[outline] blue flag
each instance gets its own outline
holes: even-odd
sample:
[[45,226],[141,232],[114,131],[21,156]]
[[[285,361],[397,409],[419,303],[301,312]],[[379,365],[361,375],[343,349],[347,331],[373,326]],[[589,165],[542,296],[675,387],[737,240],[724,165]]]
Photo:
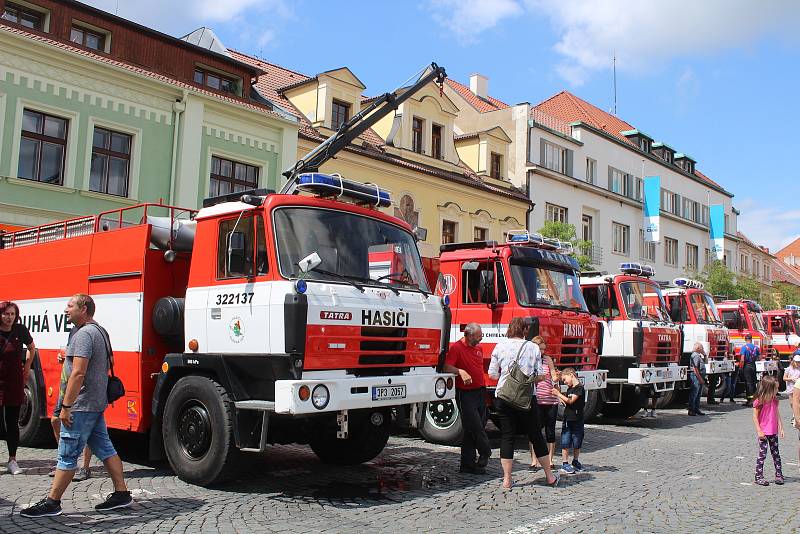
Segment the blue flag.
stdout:
[[648,176],[643,179],[644,187],[643,212],[644,216],[644,236],[645,242],[660,242],[660,199],[661,195],[660,180],[660,176]]

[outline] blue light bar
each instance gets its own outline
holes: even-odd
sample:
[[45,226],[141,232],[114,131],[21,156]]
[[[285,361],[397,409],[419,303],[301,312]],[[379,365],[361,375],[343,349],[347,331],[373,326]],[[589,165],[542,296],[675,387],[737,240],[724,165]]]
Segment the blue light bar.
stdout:
[[673,284],[678,287],[685,288],[700,289],[704,289],[704,284],[698,281],[686,278],[676,278],[673,280]]
[[789,304],[791,305],[786,305],[785,308],[788,311],[800,311],[800,305],[793,305]]
[[648,265],[642,265],[636,262],[630,262],[626,263],[621,263],[619,268],[621,272],[625,274],[638,275],[647,277],[651,277],[655,275],[655,271],[653,267]]
[[298,176],[297,189],[320,195],[328,196],[345,197],[377,207],[389,207],[391,203],[391,196],[389,192],[380,188],[376,185],[345,179],[340,176],[320,173],[305,173]]

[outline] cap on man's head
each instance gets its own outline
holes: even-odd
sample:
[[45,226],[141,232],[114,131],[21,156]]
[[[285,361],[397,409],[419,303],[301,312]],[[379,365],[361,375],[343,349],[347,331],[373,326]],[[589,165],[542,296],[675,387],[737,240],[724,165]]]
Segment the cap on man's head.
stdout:
[[749,333],[745,335],[745,339],[748,340],[752,340],[752,334],[749,334]]
[[796,355],[793,357],[793,361],[800,362],[800,355]]

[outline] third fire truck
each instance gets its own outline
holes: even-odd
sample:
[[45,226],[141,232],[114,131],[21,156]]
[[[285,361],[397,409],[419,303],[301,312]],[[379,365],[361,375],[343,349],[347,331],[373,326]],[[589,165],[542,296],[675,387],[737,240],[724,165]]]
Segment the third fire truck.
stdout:
[[[756,362],[757,375],[759,379],[765,373],[779,375],[780,367],[772,341],[768,334],[764,325],[763,311],[760,305],[755,301],[747,299],[739,299],[737,300],[726,300],[718,303],[717,307],[721,314],[723,322],[728,329],[730,338],[734,351],[737,366],[742,368],[741,347],[746,343],[745,336],[749,333],[752,337],[752,343],[759,347],[761,352],[761,359]],[[739,384],[743,382],[743,377],[740,372],[738,379]]]
[[630,417],[640,410],[649,394],[653,392],[664,392],[673,390],[676,382],[687,379],[687,367],[679,365],[680,353],[680,331],[669,315],[660,287],[651,277],[655,274],[653,268],[635,263],[622,263],[619,274],[583,273],[580,280],[584,298],[590,312],[600,317],[602,330],[599,367],[608,370],[608,385],[604,393],[600,410],[605,416],[617,418]]
[[774,348],[780,361],[784,368],[788,366],[791,356],[798,347],[800,343],[800,306],[794,305],[787,305],[784,310],[773,310],[764,312],[763,316],[768,335],[770,336]]

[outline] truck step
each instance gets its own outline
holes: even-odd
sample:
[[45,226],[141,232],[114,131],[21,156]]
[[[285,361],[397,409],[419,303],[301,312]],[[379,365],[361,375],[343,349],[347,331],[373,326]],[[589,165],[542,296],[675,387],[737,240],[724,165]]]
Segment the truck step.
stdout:
[[242,410],[255,410],[260,411],[275,412],[275,401],[255,400],[246,400],[244,401],[236,401],[234,404],[237,409]]

